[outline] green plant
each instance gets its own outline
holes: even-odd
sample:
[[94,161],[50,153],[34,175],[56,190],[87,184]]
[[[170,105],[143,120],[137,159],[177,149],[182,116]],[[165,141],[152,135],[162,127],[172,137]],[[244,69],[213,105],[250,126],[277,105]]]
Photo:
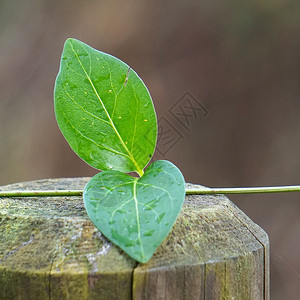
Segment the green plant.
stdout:
[[[157,125],[156,116],[150,95],[145,85],[135,72],[127,64],[112,56],[96,50],[85,44],[75,39],[68,39],[65,44],[61,60],[60,70],[56,80],[54,97],[56,119],[61,130],[74,152],[90,165],[103,171],[92,178],[84,189],[83,196],[85,207],[91,220],[98,229],[109,239],[138,261],[147,262],[170,231],[181,209],[185,195],[185,183],[182,175],[178,168],[168,161],[157,161],[151,164],[144,173],[144,169],[152,156],[155,148],[157,133]],[[140,178],[129,176],[123,172],[136,172]]]
[[[105,236],[139,262],[147,262],[170,231],[180,211],[186,194],[249,193],[300,191],[300,186],[248,188],[223,188],[210,189],[201,187],[186,191],[184,179],[179,169],[169,161],[155,161],[146,168],[155,150],[157,134],[157,124],[155,112],[151,97],[144,83],[128,65],[111,55],[98,51],[75,39],[68,39],[65,44],[61,59],[61,63],[55,86],[55,113],[58,124],[64,136],[75,153],[91,166],[102,171],[93,177],[82,191],[18,191],[0,192],[0,197],[17,197],[73,195],[83,195],[85,207],[92,222]],[[136,178],[125,173],[136,172]]]

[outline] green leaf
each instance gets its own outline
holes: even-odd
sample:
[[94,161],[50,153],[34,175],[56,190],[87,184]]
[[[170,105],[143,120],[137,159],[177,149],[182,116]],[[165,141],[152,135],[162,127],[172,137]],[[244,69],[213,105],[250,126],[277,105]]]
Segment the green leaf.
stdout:
[[156,161],[147,168],[143,176],[139,178],[135,178],[118,171],[103,171],[94,176],[85,187],[83,196],[85,205],[88,215],[96,227],[110,240],[121,248],[129,255],[137,261],[145,263],[150,259],[156,249],[161,243],[170,231],[181,209],[185,196],[185,184],[184,179],[179,169],[170,162],[166,161]]
[[157,121],[151,97],[144,83],[130,67],[120,60],[108,54],[98,51],[75,39],[68,39],[65,43],[62,55],[60,69],[55,86],[55,113],[58,124],[64,136],[76,154],[89,164],[97,169],[106,170],[114,169],[124,172],[136,171],[141,175],[154,152],[157,134]]

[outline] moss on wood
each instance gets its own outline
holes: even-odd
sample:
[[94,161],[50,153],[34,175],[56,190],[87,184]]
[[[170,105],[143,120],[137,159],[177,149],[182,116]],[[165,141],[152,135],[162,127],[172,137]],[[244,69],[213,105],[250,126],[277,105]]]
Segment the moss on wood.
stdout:
[[[73,299],[213,299],[268,299],[269,292],[268,273],[268,238],[264,231],[254,223],[224,196],[198,196],[187,196],[182,210],[172,231],[147,264],[138,264],[117,247],[113,245],[95,228],[86,215],[82,199],[78,197],[24,198],[0,198],[0,299]],[[1,187],[2,190],[23,189],[82,189],[89,178],[72,178],[70,179],[40,180]]]

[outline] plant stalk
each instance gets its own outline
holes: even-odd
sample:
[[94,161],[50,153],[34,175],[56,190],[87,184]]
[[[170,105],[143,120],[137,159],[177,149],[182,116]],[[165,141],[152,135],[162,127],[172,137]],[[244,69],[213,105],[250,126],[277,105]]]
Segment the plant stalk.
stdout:
[[[286,186],[264,187],[257,187],[235,188],[208,188],[202,187],[191,189],[186,189],[186,194],[189,195],[203,194],[201,195],[210,194],[244,194],[267,193],[292,192],[300,192],[300,185],[296,185],[294,186]],[[82,196],[84,190],[29,190],[25,191],[17,190],[13,190],[11,191],[0,191],[0,197],[17,197],[15,198],[22,197],[48,197],[71,196]]]
[[83,192],[83,190],[27,190],[21,191],[23,190],[12,190],[10,191],[0,191],[0,197],[49,197],[70,196],[82,196]]
[[186,189],[186,194],[192,195],[193,194],[245,194],[266,193],[270,193],[291,192],[300,192],[300,185],[296,185],[294,186],[285,186],[263,187],[252,187],[230,188],[205,188],[205,191],[203,188],[195,189]]

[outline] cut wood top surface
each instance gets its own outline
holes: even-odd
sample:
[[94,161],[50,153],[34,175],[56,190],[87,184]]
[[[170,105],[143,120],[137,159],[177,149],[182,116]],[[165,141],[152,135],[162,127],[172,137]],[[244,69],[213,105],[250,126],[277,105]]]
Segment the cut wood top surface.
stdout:
[[[133,267],[137,264],[123,252],[106,240],[90,221],[84,208],[82,197],[65,197],[0,198],[1,231],[0,252],[0,261],[5,264],[27,248],[32,247],[39,239],[48,239],[45,235],[41,237],[41,225],[51,237],[49,242],[54,243],[57,253],[60,248],[72,247],[81,245],[85,249],[76,249],[77,254],[81,253],[87,257],[87,267],[105,271],[106,267],[101,264],[103,257],[113,256],[114,260],[117,253],[119,262],[129,267]],[[191,263],[195,261],[206,263],[225,259],[229,257],[233,258],[260,248],[268,242],[268,237],[260,227],[255,224],[244,214],[227,198],[221,195],[213,196],[189,195],[186,199],[182,210],[169,236],[158,249],[152,259],[146,265],[162,265],[172,263],[180,264],[181,259],[185,264],[189,259]],[[82,189],[90,178],[67,178],[65,179],[50,179],[14,184],[2,187],[1,190],[10,190],[14,189],[27,190],[37,189],[41,190],[54,189]],[[64,256],[64,260],[71,254],[69,249]],[[5,224],[12,223],[5,229]],[[186,186],[192,188],[191,183]]]
[[[95,274],[122,274],[130,279],[132,285],[132,272],[137,273],[193,265],[217,264],[228,260],[232,260],[259,251],[263,253],[268,245],[268,236],[261,228],[254,223],[227,198],[222,195],[190,195],[185,198],[185,203],[171,232],[147,264],[139,264],[105,238],[94,226],[89,219],[84,208],[82,197],[0,198],[0,267],[9,270],[27,271],[54,275],[69,274],[84,274],[88,276]],[[89,178],[66,178],[41,180],[2,186],[0,190],[24,190],[83,189]],[[135,281],[136,289],[145,284],[146,279]],[[93,286],[94,282],[89,279],[89,286]],[[192,184],[187,184],[187,188],[193,188]]]

